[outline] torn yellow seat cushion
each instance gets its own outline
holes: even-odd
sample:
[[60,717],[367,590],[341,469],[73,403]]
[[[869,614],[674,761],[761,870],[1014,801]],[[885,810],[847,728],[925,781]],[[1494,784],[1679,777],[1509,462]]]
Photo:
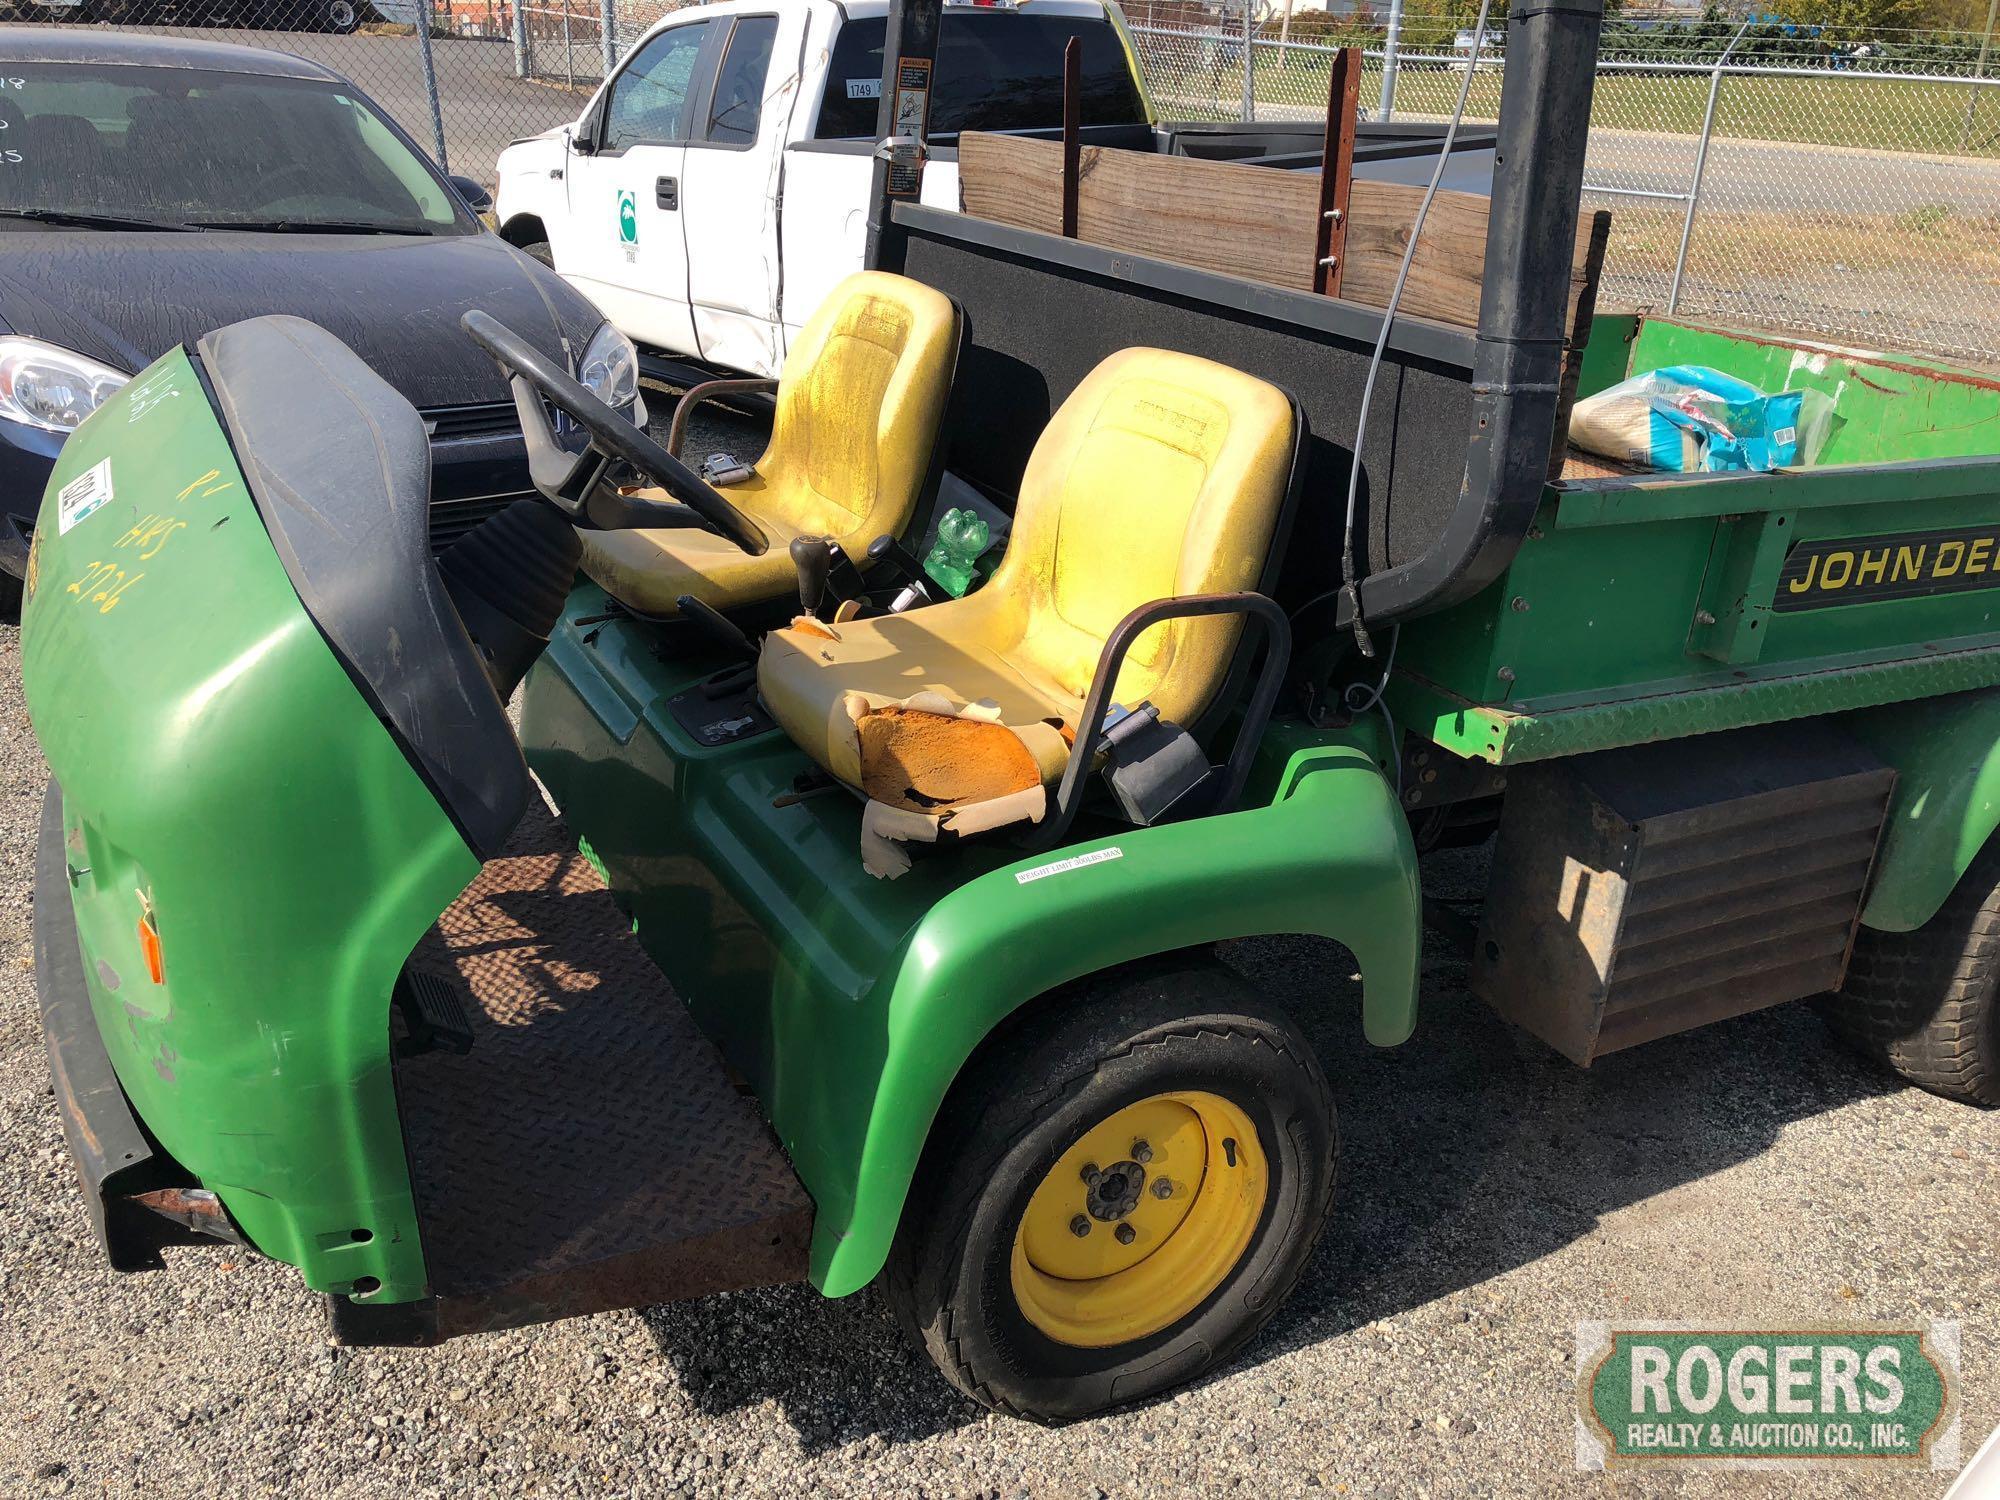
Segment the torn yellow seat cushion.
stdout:
[[[759,662],[759,686],[764,701],[785,732],[842,783],[864,789],[860,724],[868,714],[903,706],[919,695],[936,694],[956,708],[971,704],[992,704],[998,724],[1019,727],[1054,722],[1074,727],[1082,702],[1023,675],[998,653],[973,640],[955,639],[938,631],[971,612],[984,595],[903,614],[853,620],[830,628],[839,638],[829,638],[810,626],[773,631],[766,638]],[[959,800],[934,778],[921,789],[933,801]],[[991,767],[969,770],[966,785],[985,786]],[[1060,760],[1042,777],[1049,782],[1061,771]],[[912,746],[912,759],[924,759],[926,751]]]
[[757,521],[772,539],[768,553],[751,559],[710,533],[681,529],[582,534],[584,571],[620,601],[651,614],[673,613],[678,598],[689,593],[720,610],[782,596],[796,585],[786,547],[798,535],[820,535],[838,543],[859,566],[874,538],[906,531],[921,493],[950,382],[956,347],[956,311],[943,293],[900,276],[862,271],[841,281],[794,340],[781,373],[769,444],[747,480],[719,490],[725,499]]

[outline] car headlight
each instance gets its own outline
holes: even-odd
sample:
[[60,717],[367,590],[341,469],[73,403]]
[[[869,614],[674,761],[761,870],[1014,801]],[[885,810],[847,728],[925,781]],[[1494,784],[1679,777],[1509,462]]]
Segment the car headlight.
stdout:
[[130,379],[128,375],[79,354],[34,339],[15,336],[0,336],[0,415],[49,431],[70,433]]
[[636,350],[629,338],[607,322],[601,325],[586,347],[578,368],[578,381],[607,406],[621,410],[631,405],[638,394],[638,366]]

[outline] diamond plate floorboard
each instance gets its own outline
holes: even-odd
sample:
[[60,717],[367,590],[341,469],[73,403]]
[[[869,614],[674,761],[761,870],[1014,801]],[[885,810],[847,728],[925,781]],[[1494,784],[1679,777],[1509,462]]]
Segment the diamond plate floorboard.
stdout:
[[811,1203],[757,1109],[729,1085],[719,1056],[672,993],[560,821],[537,802],[508,847],[445,913],[412,958],[413,967],[454,978],[466,992],[475,1045],[466,1056],[434,1051],[397,1059],[397,1083],[440,1336],[801,1279],[806,1273]]

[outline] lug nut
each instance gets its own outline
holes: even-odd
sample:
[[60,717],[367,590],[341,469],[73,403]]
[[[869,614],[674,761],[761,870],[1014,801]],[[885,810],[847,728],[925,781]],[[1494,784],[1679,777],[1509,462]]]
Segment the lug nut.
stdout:
[[1134,1142],[1131,1152],[1132,1159],[1142,1165],[1151,1162],[1153,1154],[1149,1143],[1142,1139]]
[[1088,1185],[1094,1185],[1101,1175],[1098,1166],[1093,1162],[1087,1162],[1080,1168],[1080,1178]]
[[1173,1193],[1173,1186],[1170,1180],[1165,1178],[1156,1179],[1153,1190],[1155,1197],[1161,1199],[1169,1199]]
[[1114,1232],[1117,1239],[1121,1245],[1130,1245],[1136,1237],[1136,1232],[1129,1223],[1120,1223]]
[[1077,1213],[1070,1222],[1071,1232],[1078,1237],[1086,1237],[1090,1231],[1090,1222],[1087,1216]]

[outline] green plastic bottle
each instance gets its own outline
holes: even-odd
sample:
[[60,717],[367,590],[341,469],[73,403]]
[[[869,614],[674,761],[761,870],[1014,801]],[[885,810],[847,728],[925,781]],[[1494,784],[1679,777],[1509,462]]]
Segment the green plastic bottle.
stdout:
[[955,598],[963,597],[974,580],[976,563],[991,543],[991,532],[987,522],[970,509],[954,508],[947,511],[939,523],[936,543],[924,560],[924,570],[931,580]]

